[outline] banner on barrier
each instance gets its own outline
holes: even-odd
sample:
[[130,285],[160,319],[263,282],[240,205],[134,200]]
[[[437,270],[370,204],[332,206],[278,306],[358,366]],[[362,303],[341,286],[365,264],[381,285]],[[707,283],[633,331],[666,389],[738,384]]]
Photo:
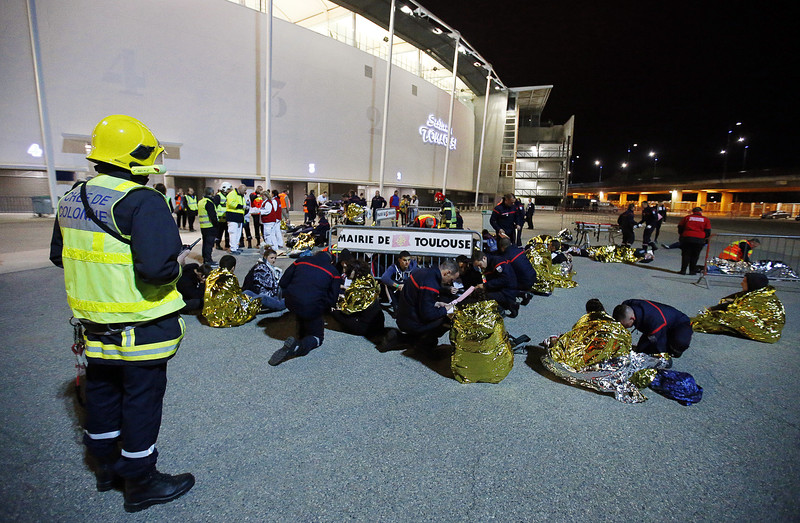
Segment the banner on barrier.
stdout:
[[375,220],[378,221],[389,219],[393,220],[397,218],[397,213],[396,209],[392,208],[383,208],[381,209],[377,209],[373,212],[375,212]]
[[471,256],[473,247],[473,231],[462,231],[456,232],[433,229],[401,228],[381,229],[363,227],[337,227],[338,234],[336,242],[338,249],[348,249],[359,252],[384,253],[396,253],[403,250],[407,250],[413,254],[437,256],[453,256],[462,255]]

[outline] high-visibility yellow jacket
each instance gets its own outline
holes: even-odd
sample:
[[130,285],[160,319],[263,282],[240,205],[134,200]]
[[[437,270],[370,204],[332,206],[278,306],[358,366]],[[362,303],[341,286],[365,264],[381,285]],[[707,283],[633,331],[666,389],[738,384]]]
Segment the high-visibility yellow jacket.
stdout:
[[204,197],[198,204],[198,216],[201,229],[202,228],[210,228],[214,226],[209,217],[207,212],[206,205],[210,200]]
[[220,202],[216,209],[218,219],[225,221],[225,216],[227,201],[227,197],[221,190],[218,194]]
[[188,195],[185,195],[186,202],[189,210],[196,211],[198,210],[198,204],[196,196],[186,194]]
[[242,195],[235,191],[231,191],[227,196],[226,203],[226,208],[227,212],[231,213],[235,213],[244,215],[244,199]]
[[[169,284],[154,285],[143,282],[135,274],[131,246],[105,231],[87,215],[80,194],[82,188],[78,186],[64,196],[59,202],[58,221],[63,240],[62,256],[68,302],[75,317],[99,324],[117,324],[128,325],[152,321],[184,308],[184,303],[176,288],[177,279]],[[155,190],[134,182],[107,175],[99,175],[86,184],[87,200],[96,217],[122,239],[129,241],[131,237],[122,234],[115,222],[114,208],[121,199],[133,190]],[[127,347],[117,347],[109,354],[103,349],[94,354],[91,344],[87,348],[87,357],[132,361],[155,360],[171,356],[177,349],[180,338],[159,343],[136,345],[133,339]]]

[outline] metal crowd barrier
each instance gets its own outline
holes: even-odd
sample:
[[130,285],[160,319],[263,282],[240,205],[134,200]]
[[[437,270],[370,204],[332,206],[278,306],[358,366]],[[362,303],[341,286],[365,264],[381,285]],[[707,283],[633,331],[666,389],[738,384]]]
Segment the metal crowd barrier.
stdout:
[[590,238],[594,237],[595,243],[600,244],[602,235],[607,235],[606,245],[617,244],[617,240],[620,235],[620,229],[618,225],[610,223],[599,223],[574,221],[576,234],[575,239],[575,244],[581,246],[591,246]]
[[[755,261],[769,260],[775,262],[781,262],[791,267],[796,275],[800,269],[800,236],[765,235],[734,233],[712,233],[708,246],[708,260],[718,257],[729,244],[742,240],[757,238],[761,242],[760,246],[755,248],[750,258]],[[742,277],[742,273],[729,273],[707,272],[708,276]],[[771,279],[777,279],[783,281],[800,281],[800,279],[775,277],[770,276]]]
[[[480,232],[469,230],[431,229],[408,227],[333,226],[329,232],[328,245],[332,246],[338,262],[338,255],[341,250],[338,239],[346,232],[374,239],[379,236],[398,237],[409,236],[409,245],[376,244],[364,242],[358,245],[349,242],[346,247],[356,258],[366,260],[371,264],[373,276],[379,278],[393,262],[396,255],[405,250],[415,257],[420,267],[430,267],[436,265],[445,259],[454,259],[460,255],[469,255],[476,249],[480,249],[482,238]],[[415,247],[414,242],[415,237],[424,237],[431,246]],[[469,235],[470,245],[466,246],[464,242]],[[459,248],[450,248],[455,243],[459,243]],[[443,243],[448,245],[441,247]]]
[[[33,201],[31,197],[15,196],[0,196],[0,212],[15,213],[27,213],[34,212],[33,205]],[[52,212],[52,208],[51,210],[48,212]]]

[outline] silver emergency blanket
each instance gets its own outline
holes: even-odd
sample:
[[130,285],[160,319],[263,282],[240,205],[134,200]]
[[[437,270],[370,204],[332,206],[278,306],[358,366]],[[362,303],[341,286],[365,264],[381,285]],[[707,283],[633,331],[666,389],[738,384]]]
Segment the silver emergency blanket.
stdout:
[[631,352],[627,355],[613,358],[585,367],[581,370],[577,371],[552,359],[549,354],[542,356],[541,360],[545,367],[558,377],[570,383],[602,392],[613,392],[616,399],[621,402],[630,404],[643,402],[648,399],[639,389],[638,385],[646,386],[649,382],[645,380],[637,379],[639,373],[646,373],[651,369],[668,368],[672,363],[665,358],[657,358],[641,353]]
[[714,257],[708,261],[709,272],[719,272],[723,274],[743,275],[749,272],[757,272],[765,275],[772,279],[800,279],[794,269],[781,261],[767,260],[761,260],[750,263],[743,261],[733,261]]

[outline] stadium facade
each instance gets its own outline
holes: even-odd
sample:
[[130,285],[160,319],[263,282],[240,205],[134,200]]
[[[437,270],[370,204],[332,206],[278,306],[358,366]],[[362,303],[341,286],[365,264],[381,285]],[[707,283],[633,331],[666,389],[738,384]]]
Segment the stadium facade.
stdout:
[[[334,197],[347,190],[415,193],[424,204],[442,187],[458,203],[489,203],[505,191],[556,203],[566,196],[574,119],[562,125],[542,124],[541,113],[553,86],[507,88],[487,61],[455,29],[416,2],[288,0],[231,2],[224,0],[129,0],[125,2],[32,0],[7,0],[0,14],[3,28],[0,38],[4,75],[0,116],[4,122],[0,144],[0,194],[24,197],[50,194],[55,199],[93,170],[85,157],[92,127],[107,114],[130,114],[146,123],[166,147],[167,188],[217,186],[224,181],[264,186],[269,176],[271,188],[289,188],[296,202],[307,190],[328,190]],[[389,56],[393,66],[387,76]]]

